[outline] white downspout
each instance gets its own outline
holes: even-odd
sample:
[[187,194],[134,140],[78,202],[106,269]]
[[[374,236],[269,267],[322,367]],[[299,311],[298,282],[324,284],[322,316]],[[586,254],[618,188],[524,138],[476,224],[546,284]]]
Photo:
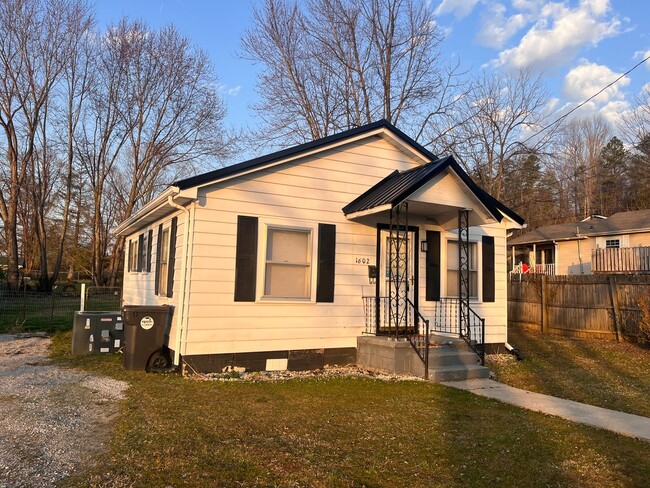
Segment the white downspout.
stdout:
[[175,343],[173,365],[178,366],[180,362],[180,352],[183,330],[186,323],[186,317],[184,312],[185,308],[187,261],[190,253],[188,244],[189,240],[190,214],[190,209],[176,203],[173,198],[180,192],[180,188],[176,193],[168,196],[168,201],[169,205],[184,212],[185,216],[184,225],[183,255],[181,265],[181,272],[180,293],[178,305],[178,313],[176,338]]

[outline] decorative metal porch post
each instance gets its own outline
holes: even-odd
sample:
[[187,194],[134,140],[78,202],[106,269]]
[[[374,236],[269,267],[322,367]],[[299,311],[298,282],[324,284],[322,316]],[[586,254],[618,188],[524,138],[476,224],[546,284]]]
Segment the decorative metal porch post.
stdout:
[[470,283],[470,261],[469,226],[469,209],[464,209],[458,211],[458,254],[459,252],[458,279],[459,313],[459,335],[471,340],[469,309]]
[[390,212],[390,220],[387,266],[389,273],[389,331],[395,326],[395,338],[399,338],[400,326],[408,327],[408,276],[409,250],[408,227],[408,203],[404,202],[392,208]]

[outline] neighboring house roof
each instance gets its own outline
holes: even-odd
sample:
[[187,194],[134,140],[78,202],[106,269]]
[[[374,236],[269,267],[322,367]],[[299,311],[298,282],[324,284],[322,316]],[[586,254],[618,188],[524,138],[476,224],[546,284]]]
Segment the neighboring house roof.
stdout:
[[508,245],[532,244],[562,240],[574,240],[580,238],[627,234],[650,231],[650,209],[617,213],[607,218],[598,217],[586,219],[582,221],[541,227],[523,235],[508,241]]
[[[394,126],[385,120],[375,122],[323,138],[199,175],[176,181],[161,194],[115,228],[114,233],[121,235],[126,235],[158,219],[162,214],[171,212],[175,209],[170,199],[182,205],[197,197],[197,189],[220,181],[262,170],[275,165],[309,155],[356,140],[376,135],[386,137],[403,151],[409,153],[422,162],[423,166],[414,169],[414,174],[400,177],[400,181],[407,186],[411,179],[417,181],[434,171],[436,163],[446,162],[446,166],[452,166],[461,178],[488,209],[492,212],[496,209],[520,225],[524,225],[524,219],[476,185],[451,157],[440,159]],[[367,192],[350,204],[357,203]],[[391,177],[390,176],[372,188],[375,188]],[[395,191],[399,197],[398,187]]]

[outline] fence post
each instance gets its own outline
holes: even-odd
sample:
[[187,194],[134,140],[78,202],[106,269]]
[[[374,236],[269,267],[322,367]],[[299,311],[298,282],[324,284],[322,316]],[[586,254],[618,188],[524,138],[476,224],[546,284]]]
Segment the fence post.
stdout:
[[541,330],[542,334],[546,333],[547,329],[547,320],[548,320],[546,307],[547,303],[547,277],[544,273],[541,276]]
[[609,289],[613,312],[613,320],[616,337],[616,341],[620,342],[619,310],[617,292],[616,284],[615,275],[610,274],[608,277]]
[[85,303],[86,289],[86,285],[87,284],[83,283],[81,285],[81,297],[80,308],[80,312],[84,312],[85,310]]

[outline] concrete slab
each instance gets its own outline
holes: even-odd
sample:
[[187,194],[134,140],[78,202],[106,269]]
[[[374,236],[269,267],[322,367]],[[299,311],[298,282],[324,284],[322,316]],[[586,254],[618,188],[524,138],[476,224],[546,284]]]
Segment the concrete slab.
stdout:
[[469,391],[476,394],[494,399],[523,408],[556,416],[569,420],[612,431],[627,436],[650,441],[650,418],[640,416],[588,405],[577,402],[515,388],[489,379],[470,379],[470,380],[446,382],[443,385]]

